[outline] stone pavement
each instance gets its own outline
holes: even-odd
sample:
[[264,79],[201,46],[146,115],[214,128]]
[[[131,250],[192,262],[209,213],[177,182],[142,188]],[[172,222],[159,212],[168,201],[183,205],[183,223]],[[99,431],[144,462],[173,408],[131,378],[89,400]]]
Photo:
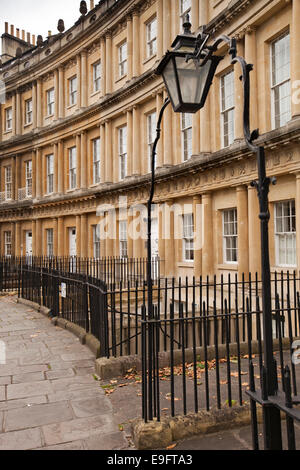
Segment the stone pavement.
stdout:
[[130,448],[125,432],[121,431],[110,400],[94,376],[94,356],[86,346],[81,345],[78,339],[69,332],[52,325],[48,318],[26,306],[17,303],[16,297],[6,296],[0,298],[0,341],[4,341],[6,348],[6,364],[0,364],[0,450],[54,449],[69,450],[118,450]]

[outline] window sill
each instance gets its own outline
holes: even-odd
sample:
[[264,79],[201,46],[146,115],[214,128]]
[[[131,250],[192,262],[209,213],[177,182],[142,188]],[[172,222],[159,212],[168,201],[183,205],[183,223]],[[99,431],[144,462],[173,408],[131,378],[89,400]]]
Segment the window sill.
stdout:
[[127,77],[127,74],[125,74],[123,75],[117,79],[116,78],[115,83],[117,83],[123,80]]
[[143,60],[142,65],[144,65],[151,61],[153,59],[157,57],[157,54],[154,54],[150,56]]
[[90,97],[94,97],[98,95],[101,95],[101,90],[97,90],[99,91],[95,91],[90,94]]
[[33,122],[29,122],[31,123],[24,124],[23,128],[25,129],[33,126]]
[[54,118],[54,114],[49,115],[45,116],[45,118],[43,119],[48,120],[50,120],[48,119]]
[[77,105],[77,103],[70,105],[68,105],[66,109],[69,110],[76,107]]
[[283,272],[285,275],[288,271],[289,272],[297,271],[297,266],[272,266],[270,269],[272,273],[278,272],[277,273]]
[[193,268],[194,266],[194,260],[190,260],[192,261],[182,261],[177,263],[177,267],[184,267]]
[[8,130],[7,130],[3,132],[3,136],[4,135],[12,134],[12,129]]
[[238,269],[238,263],[226,263],[222,264],[218,264],[217,267],[218,270],[228,270],[237,271]]

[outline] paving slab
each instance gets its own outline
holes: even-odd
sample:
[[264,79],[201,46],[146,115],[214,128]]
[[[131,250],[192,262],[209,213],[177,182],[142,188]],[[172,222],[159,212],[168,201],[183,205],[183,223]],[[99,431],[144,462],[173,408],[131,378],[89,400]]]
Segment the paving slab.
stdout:
[[29,450],[41,447],[42,445],[42,436],[41,431],[38,427],[33,429],[28,429],[20,431],[4,433],[5,434],[0,434],[0,450]]
[[65,421],[73,419],[74,415],[70,404],[66,402],[59,402],[61,403],[33,405],[23,409],[21,413],[19,409],[16,409],[7,411],[5,422],[5,432],[37,427],[43,425],[56,423],[61,421]]
[[0,299],[0,337],[7,345],[8,355],[6,364],[0,366],[0,450],[27,450],[31,449],[46,450],[88,450],[106,448],[121,449],[126,448],[127,442],[119,428],[111,403],[100,384],[94,377],[95,371],[94,367],[95,357],[87,347],[80,344],[79,340],[70,332],[56,327],[39,313],[21,304],[16,303],[16,299],[12,297],[8,300]]

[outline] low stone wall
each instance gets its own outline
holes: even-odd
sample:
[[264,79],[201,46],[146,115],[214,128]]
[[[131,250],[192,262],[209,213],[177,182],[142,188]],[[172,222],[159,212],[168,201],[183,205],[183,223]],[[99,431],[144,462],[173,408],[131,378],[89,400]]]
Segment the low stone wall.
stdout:
[[[241,407],[225,408],[219,410],[217,409],[209,411],[202,410],[197,413],[190,413],[184,416],[177,416],[172,418],[166,417],[162,418],[160,422],[155,419],[146,423],[141,419],[135,420],[132,424],[132,433],[134,443],[137,449],[142,450],[162,449],[167,447],[174,442],[197,435],[199,436],[244,426],[251,424],[251,417],[249,404]],[[262,413],[260,408],[257,410],[258,422],[262,423]]]

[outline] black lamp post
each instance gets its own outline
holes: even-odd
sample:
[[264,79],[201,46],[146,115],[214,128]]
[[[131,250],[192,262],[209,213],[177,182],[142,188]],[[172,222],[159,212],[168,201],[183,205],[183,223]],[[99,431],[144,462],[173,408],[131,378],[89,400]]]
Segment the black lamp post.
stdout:
[[[249,116],[250,72],[254,66],[249,64],[241,57],[237,56],[236,40],[223,35],[216,39],[212,45],[208,45],[209,35],[204,33],[204,28],[198,36],[192,34],[188,14],[184,24],[184,33],[176,38],[172,45],[173,50],[166,53],[157,68],[157,74],[162,75],[169,97],[165,102],[159,116],[157,128],[157,137],[153,147],[152,156],[152,173],[150,197],[148,203],[148,254],[147,275],[148,297],[148,317],[151,321],[153,316],[151,265],[151,208],[154,194],[155,176],[155,159],[157,143],[160,137],[160,126],[164,110],[171,101],[174,112],[189,113],[195,113],[204,106],[217,66],[223,57],[215,54],[220,43],[225,42],[229,47],[229,53],[232,58],[232,65],[239,63],[242,70],[242,78],[244,90],[244,100],[243,123],[245,141],[249,149],[257,155],[258,171],[258,180],[251,184],[257,188],[260,209],[261,247],[262,291],[262,299],[264,350],[264,369],[261,374],[265,378],[262,395],[266,398],[277,394],[277,377],[276,364],[273,354],[273,344],[270,271],[268,229],[269,218],[268,201],[269,185],[276,182],[266,176],[264,148],[253,144],[253,140],[258,137],[258,130],[250,132]],[[265,450],[282,449],[280,412],[278,408],[269,403],[263,407],[264,425]],[[153,374],[152,362],[153,358],[151,330],[150,326],[148,355],[149,367],[149,418],[152,419],[152,406],[151,401]],[[264,403],[253,393],[251,399],[251,409],[253,420],[256,415],[256,402]],[[254,423],[253,430],[253,443],[254,449],[258,447],[256,427],[258,423]]]

